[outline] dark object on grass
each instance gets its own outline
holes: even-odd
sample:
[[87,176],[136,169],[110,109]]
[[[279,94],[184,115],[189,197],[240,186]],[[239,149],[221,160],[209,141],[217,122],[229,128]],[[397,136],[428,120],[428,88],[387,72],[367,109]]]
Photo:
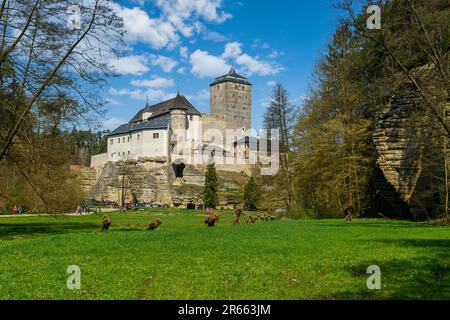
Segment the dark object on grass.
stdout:
[[205,210],[205,215],[206,215],[205,219],[205,223],[206,225],[207,223],[208,227],[213,227],[217,225],[219,221],[220,217],[215,210],[209,208]]
[[159,218],[153,221],[149,222],[148,229],[146,230],[151,231],[156,230],[162,223],[162,222]]
[[248,224],[255,224],[257,220],[257,218],[253,216],[248,216],[245,221],[247,225]]
[[238,205],[239,206],[235,207],[234,214],[233,225],[238,225],[240,224],[240,220],[241,216],[245,214],[242,206]]
[[109,228],[111,224],[111,220],[108,215],[104,215],[103,218],[102,231],[108,231]]

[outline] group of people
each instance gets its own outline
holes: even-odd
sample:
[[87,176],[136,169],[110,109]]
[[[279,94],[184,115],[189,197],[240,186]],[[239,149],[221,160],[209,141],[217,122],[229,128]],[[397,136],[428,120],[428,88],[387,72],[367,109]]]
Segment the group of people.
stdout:
[[[91,211],[90,207],[85,205],[86,206],[82,206],[78,204],[76,208],[76,213],[80,215],[85,214],[89,214]],[[101,212],[101,210],[98,206],[95,210],[96,214],[97,213]]]
[[23,207],[22,206],[18,206],[14,205],[12,208],[12,212],[14,215],[18,214],[20,215],[25,213],[25,211]]

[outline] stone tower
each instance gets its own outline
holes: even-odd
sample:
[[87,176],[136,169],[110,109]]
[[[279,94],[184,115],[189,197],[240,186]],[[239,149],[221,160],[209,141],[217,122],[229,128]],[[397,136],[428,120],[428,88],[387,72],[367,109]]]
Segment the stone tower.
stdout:
[[236,73],[235,69],[231,68],[228,74],[220,77],[210,84],[211,116],[217,118],[225,120],[228,129],[250,129],[251,125],[251,111],[252,85],[246,78]]
[[186,137],[187,123],[187,112],[186,108],[183,103],[184,98],[178,93],[176,97],[173,101],[173,105],[169,107],[170,111],[170,123],[172,132],[176,137],[171,138],[180,141],[185,141]]

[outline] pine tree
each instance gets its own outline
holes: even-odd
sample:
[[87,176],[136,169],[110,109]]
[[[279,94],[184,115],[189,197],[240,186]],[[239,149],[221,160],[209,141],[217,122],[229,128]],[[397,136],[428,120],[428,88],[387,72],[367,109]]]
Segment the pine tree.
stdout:
[[258,206],[259,202],[259,191],[256,183],[253,177],[249,177],[251,178],[249,179],[244,187],[244,205],[245,209],[250,210],[256,210]]
[[289,155],[291,151],[290,145],[291,141],[291,134],[292,128],[295,118],[294,109],[290,103],[287,92],[282,85],[278,83],[273,89],[270,106],[268,108],[264,116],[264,127],[268,132],[269,136],[273,129],[279,130],[279,157],[280,169],[278,175],[270,179],[271,184],[281,192],[277,196],[288,210],[293,209],[295,200],[294,195],[292,171]]
[[217,195],[218,187],[218,180],[216,171],[214,163],[210,163],[212,164],[208,164],[206,173],[205,174],[205,183],[203,200],[205,208],[209,208],[216,209],[219,203],[218,194]]

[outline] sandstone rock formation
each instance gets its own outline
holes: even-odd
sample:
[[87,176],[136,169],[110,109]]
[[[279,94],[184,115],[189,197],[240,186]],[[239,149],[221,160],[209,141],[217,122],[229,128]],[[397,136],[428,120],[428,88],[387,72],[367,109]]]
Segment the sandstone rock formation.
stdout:
[[374,184],[378,198],[379,205],[384,207],[384,211],[393,216],[420,219],[427,215],[426,211],[430,204],[436,201],[436,193],[430,192],[433,181],[429,178],[430,168],[426,167],[429,172],[425,173],[426,157],[430,151],[429,140],[427,144],[429,128],[427,128],[426,114],[420,104],[420,99],[411,87],[404,87],[402,92],[392,97],[386,106],[380,110],[376,118],[373,139],[374,145],[377,152],[377,165]]
[[[83,188],[88,191],[88,198],[100,201],[121,201],[122,186],[125,191],[126,202],[141,202],[183,208],[201,208],[203,204],[202,199],[206,166],[198,165],[199,166],[185,165],[183,172],[183,177],[176,177],[173,167],[166,158],[140,158],[136,161],[118,162],[114,163],[109,162],[98,172],[93,168],[83,168],[79,175]],[[239,188],[243,186],[247,178],[246,173],[232,169],[228,171],[218,170],[218,174],[221,190],[219,194],[221,208],[231,207],[240,202],[237,195]]]

